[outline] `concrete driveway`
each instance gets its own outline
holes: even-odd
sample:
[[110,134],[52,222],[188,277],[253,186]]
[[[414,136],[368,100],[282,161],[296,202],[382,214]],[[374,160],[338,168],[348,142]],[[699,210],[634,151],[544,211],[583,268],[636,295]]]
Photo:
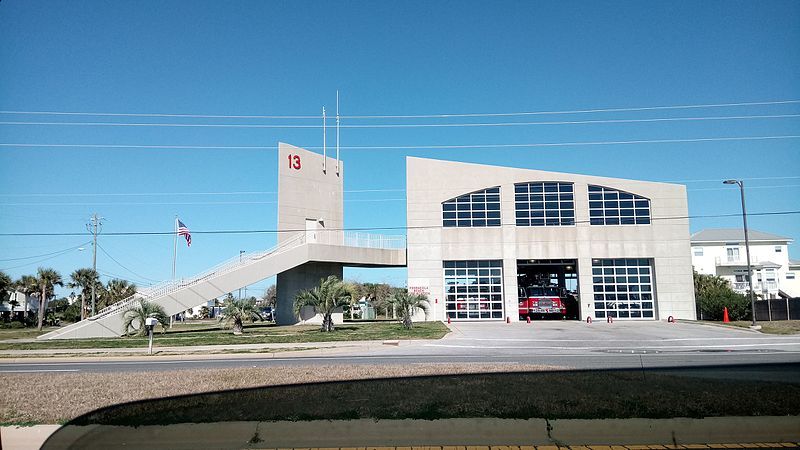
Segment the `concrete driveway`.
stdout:
[[480,323],[474,322],[459,322],[448,325],[453,332],[442,340],[444,345],[464,346],[489,349],[592,350],[631,350],[659,352],[689,350],[727,351],[761,349],[800,351],[800,335],[779,336],[764,334],[746,329],[691,323],[679,323],[632,321],[620,321],[610,324],[604,322],[589,324],[577,321],[535,321],[529,324],[524,322],[509,323],[499,322]]

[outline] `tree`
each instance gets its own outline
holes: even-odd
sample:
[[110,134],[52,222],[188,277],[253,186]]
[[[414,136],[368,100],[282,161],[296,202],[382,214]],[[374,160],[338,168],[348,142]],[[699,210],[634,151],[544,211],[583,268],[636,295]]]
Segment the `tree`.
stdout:
[[694,283],[696,300],[703,318],[713,320],[722,320],[724,307],[728,309],[730,320],[745,320],[751,317],[751,304],[747,296],[737,293],[731,289],[730,283],[726,279],[713,275],[699,274],[694,271]]
[[170,321],[162,306],[147,300],[141,299],[125,311],[123,317],[123,333],[129,335],[143,336],[146,334],[145,319],[150,318],[155,318],[162,327],[162,333],[166,331]]
[[303,307],[308,306],[314,307],[316,312],[323,316],[323,320],[321,331],[334,331],[334,326],[332,316],[333,312],[338,308],[342,308],[350,303],[351,296],[344,283],[335,276],[332,275],[320,281],[320,285],[308,290],[304,290],[298,293],[294,302],[294,306],[295,314],[299,315]]
[[103,290],[101,297],[102,308],[108,306],[130,297],[136,293],[136,285],[126,280],[118,279],[112,279],[107,282],[107,284]]
[[[351,321],[355,317],[356,304],[363,298],[367,297],[365,289],[363,284],[359,282],[355,281],[345,282],[346,288],[351,296],[351,300],[349,306],[349,312]],[[364,318],[362,313],[362,319]]]
[[389,314],[389,310],[391,306],[390,300],[392,292],[391,288],[388,284],[382,283],[363,283],[363,294],[373,306],[378,310],[382,308],[385,310],[386,318],[390,318]]
[[85,318],[87,310],[86,299],[91,296],[91,291],[93,284],[97,290],[97,287],[100,283],[99,276],[97,272],[90,268],[82,268],[80,269],[76,269],[70,276],[70,282],[66,285],[70,288],[75,289],[80,289],[81,300],[80,315],[81,320]]
[[265,291],[262,297],[263,302],[265,306],[275,307],[277,300],[277,294],[276,285],[272,284]]
[[255,304],[255,298],[249,299],[231,299],[225,302],[225,307],[220,316],[219,321],[223,328],[232,328],[235,335],[242,334],[243,330],[244,322],[249,322],[257,320],[264,320]]
[[12,280],[9,275],[4,272],[0,271],[0,303],[8,301],[11,296],[11,291],[14,287]]
[[34,296],[38,296],[39,290],[39,286],[36,277],[29,275],[23,275],[14,283],[16,290],[24,294],[23,320],[27,325],[28,313],[28,297]]
[[45,310],[47,306],[47,300],[53,295],[55,286],[63,286],[64,284],[60,275],[56,270],[49,268],[44,268],[40,267],[37,271],[37,279],[40,290],[39,303],[38,320],[37,329],[41,331],[45,314]]
[[9,276],[4,272],[0,271],[0,303],[8,302],[10,309],[10,319],[13,320],[13,308],[15,307],[14,303],[18,303],[15,299],[11,301],[11,292],[14,288],[14,284],[10,276]]
[[210,316],[210,312],[208,307],[206,306],[202,306],[199,310],[198,314],[201,319],[208,319]]
[[406,329],[411,329],[413,326],[412,318],[419,310],[427,315],[429,308],[429,302],[426,295],[421,295],[409,294],[406,289],[396,289],[390,301],[399,315],[399,319]]

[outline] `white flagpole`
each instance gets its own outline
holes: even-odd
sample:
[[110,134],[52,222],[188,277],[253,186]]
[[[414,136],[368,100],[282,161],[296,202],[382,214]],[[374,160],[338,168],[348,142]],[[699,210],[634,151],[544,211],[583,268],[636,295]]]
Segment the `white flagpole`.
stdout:
[[172,269],[172,278],[174,281],[176,274],[176,265],[177,247],[178,225],[178,215],[175,216],[174,235],[173,260]]

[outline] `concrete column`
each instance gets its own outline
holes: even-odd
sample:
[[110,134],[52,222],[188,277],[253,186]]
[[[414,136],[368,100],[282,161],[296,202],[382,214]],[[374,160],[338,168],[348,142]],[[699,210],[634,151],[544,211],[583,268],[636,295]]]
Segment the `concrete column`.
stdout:
[[[315,262],[310,262],[281,273],[277,275],[276,289],[277,293],[276,308],[276,324],[281,325],[292,325],[297,323],[301,320],[294,314],[294,299],[299,291],[312,288],[319,285],[321,280],[331,275],[335,275],[341,279],[343,275],[343,265],[339,263]],[[321,322],[321,317],[311,317],[306,321],[313,323]],[[334,316],[334,323],[341,323],[342,317],[337,320]]]

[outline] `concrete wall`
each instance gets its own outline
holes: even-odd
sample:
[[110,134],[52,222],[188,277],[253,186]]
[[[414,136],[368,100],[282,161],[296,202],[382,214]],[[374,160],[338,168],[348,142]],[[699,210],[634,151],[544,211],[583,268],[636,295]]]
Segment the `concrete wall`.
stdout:
[[[343,235],[340,230],[343,226],[343,183],[344,167],[340,160],[337,172],[337,161],[333,158],[324,158],[323,155],[284,143],[279,143],[278,168],[278,230],[287,232],[279,232],[278,243],[284,242],[299,233],[306,233],[308,243],[322,241],[328,244],[342,244],[331,240]],[[319,284],[320,280],[330,275],[335,275],[342,279],[343,267],[342,263],[328,262],[324,263],[310,262],[279,274],[277,280],[276,323],[283,325],[298,323],[300,321],[321,323],[321,316],[314,317],[302,316],[298,318],[293,309],[294,298],[299,291],[311,288]],[[309,220],[316,221],[316,230],[303,231],[309,228]],[[336,319],[342,320],[341,313]],[[332,230],[328,234],[325,230]]]
[[[278,230],[294,230],[279,233],[279,243],[287,240],[307,227],[307,218],[320,221],[319,227],[326,229],[343,229],[343,187],[344,167],[341,161],[339,173],[336,172],[336,159],[327,157],[327,170],[323,171],[323,155],[284,143],[279,143],[278,168]],[[292,160],[290,165],[290,155]]]
[[[677,318],[695,319],[695,310],[689,237],[689,224],[686,218],[658,220],[659,217],[687,217],[688,210],[685,186],[680,185],[492,166],[407,157],[407,176],[408,275],[410,284],[428,284],[431,300],[438,299],[432,319],[445,321],[442,260],[503,259],[504,310],[512,320],[518,320],[516,259],[578,259],[581,317],[594,316],[591,269],[593,258],[654,258],[656,319],[665,319],[671,315]],[[514,184],[532,181],[560,181],[573,182],[576,226],[516,227],[515,222]],[[589,225],[588,184],[595,184],[644,196],[651,200],[651,215],[654,219],[650,225],[630,225],[608,226]],[[442,228],[442,202],[470,192],[500,185],[502,227]]]

